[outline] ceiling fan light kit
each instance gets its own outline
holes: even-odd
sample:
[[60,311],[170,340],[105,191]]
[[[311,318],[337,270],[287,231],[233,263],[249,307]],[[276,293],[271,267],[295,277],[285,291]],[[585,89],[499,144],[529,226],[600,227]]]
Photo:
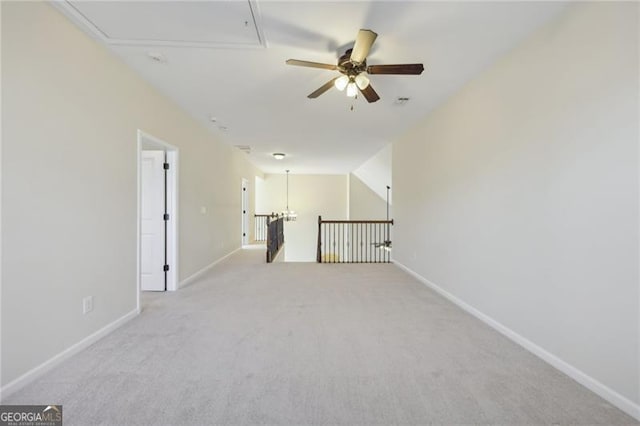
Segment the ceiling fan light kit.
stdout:
[[368,66],[366,60],[372,46],[377,37],[376,33],[367,29],[360,29],[352,49],[347,50],[344,55],[339,58],[337,65],[290,59],[285,64],[337,71],[343,75],[334,78],[307,96],[312,99],[319,97],[333,86],[341,91],[346,90],[347,97],[356,97],[359,90],[369,103],[375,102],[381,98],[370,84],[367,74],[371,75],[375,74],[418,75],[424,71],[424,64],[372,65]]
[[357,87],[355,83],[355,82],[350,81],[347,86],[346,91],[346,95],[349,97],[355,97],[357,94]]
[[349,82],[349,77],[345,75],[339,77],[335,80],[334,85],[339,91],[343,91],[345,89]]
[[362,74],[357,75],[354,80],[356,84],[360,90],[363,90],[369,85],[370,81],[366,75],[364,74],[366,73],[360,73]]

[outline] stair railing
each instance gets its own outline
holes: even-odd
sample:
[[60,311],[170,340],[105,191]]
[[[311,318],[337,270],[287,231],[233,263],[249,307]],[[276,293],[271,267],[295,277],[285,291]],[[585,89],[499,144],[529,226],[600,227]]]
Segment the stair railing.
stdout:
[[255,241],[260,242],[265,241],[266,243],[267,237],[267,222],[270,215],[266,214],[254,214],[254,229]]
[[284,216],[273,214],[267,217],[267,234],[266,247],[267,245],[266,260],[268,264],[273,262],[284,243]]
[[389,220],[324,220],[319,215],[318,220],[317,256],[317,263],[391,263],[391,238],[390,233],[391,227],[394,223],[393,219]]

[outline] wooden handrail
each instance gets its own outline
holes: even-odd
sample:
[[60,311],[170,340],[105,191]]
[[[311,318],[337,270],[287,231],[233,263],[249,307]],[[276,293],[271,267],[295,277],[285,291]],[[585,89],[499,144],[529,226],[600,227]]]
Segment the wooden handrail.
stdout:
[[393,225],[394,224],[394,220],[393,219],[389,220],[321,220],[320,218],[319,223],[339,224],[338,223],[342,224],[343,223],[347,224],[351,223],[366,224],[389,224]]

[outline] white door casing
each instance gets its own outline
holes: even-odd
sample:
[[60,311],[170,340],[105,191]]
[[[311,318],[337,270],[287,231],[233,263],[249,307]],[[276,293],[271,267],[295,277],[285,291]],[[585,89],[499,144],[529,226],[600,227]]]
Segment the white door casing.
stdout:
[[140,273],[141,291],[165,291],[165,225],[163,216],[165,207],[165,180],[164,173],[165,152],[160,150],[144,150],[141,156],[141,265]]
[[249,241],[249,217],[248,186],[248,182],[246,179],[242,179],[242,233],[242,245],[248,245]]

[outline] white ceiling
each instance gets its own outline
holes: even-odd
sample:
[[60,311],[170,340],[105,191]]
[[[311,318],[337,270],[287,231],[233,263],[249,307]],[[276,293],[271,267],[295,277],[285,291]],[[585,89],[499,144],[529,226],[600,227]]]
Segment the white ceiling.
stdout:
[[[64,2],[57,5],[67,16],[105,44],[141,75],[229,144],[251,146],[250,160],[267,173],[282,173],[285,168],[294,173],[346,173],[352,171],[458,90],[467,82],[511,49],[537,28],[562,12],[565,2],[519,2],[291,1],[239,0],[208,2]],[[334,89],[315,99],[305,97],[336,75],[335,71],[288,66],[284,60],[291,58],[334,64],[361,28],[370,28],[380,34],[368,58],[368,64],[424,63],[426,71],[420,76],[371,75],[371,83],[382,99],[370,105],[360,98],[353,102],[355,111],[350,111],[351,99]],[[404,107],[393,104],[396,97],[411,97]],[[272,152],[285,152],[286,160],[278,161],[271,157]],[[148,53],[162,54],[164,62],[150,60]]]

